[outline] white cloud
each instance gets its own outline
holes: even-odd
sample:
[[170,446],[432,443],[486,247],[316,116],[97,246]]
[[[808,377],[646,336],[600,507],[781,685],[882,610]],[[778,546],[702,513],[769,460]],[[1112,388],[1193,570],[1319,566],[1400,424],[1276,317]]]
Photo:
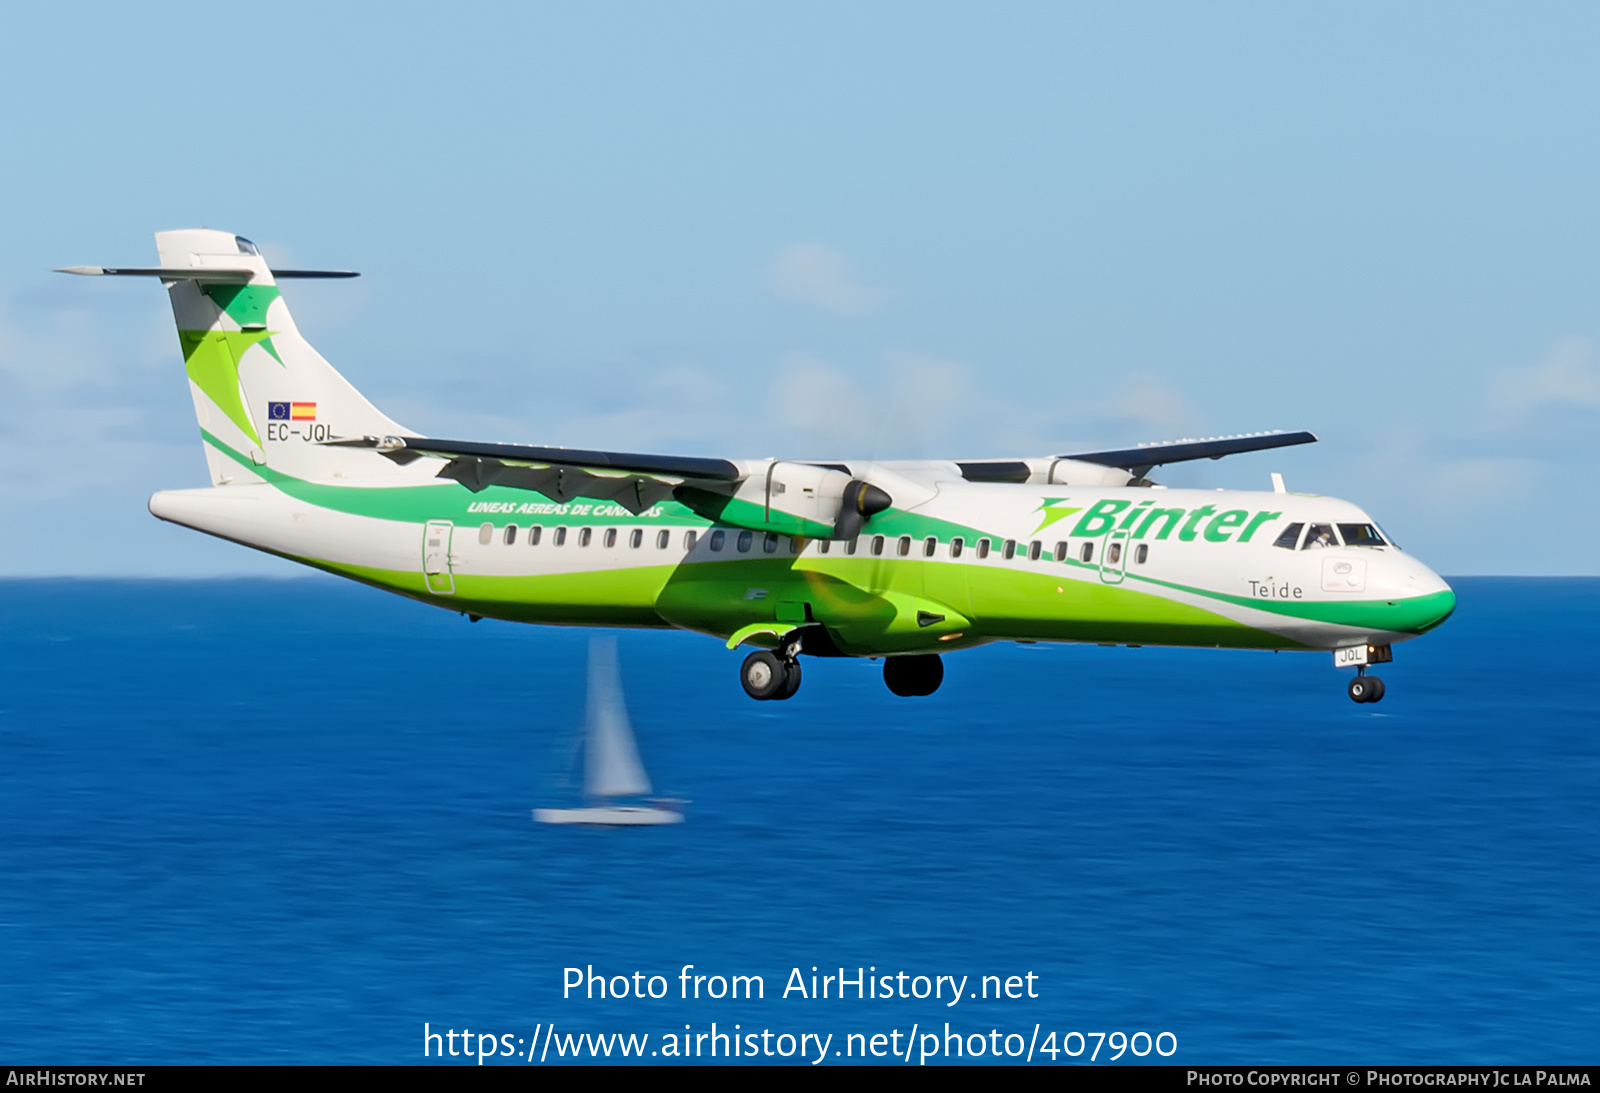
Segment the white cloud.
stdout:
[[848,259],[836,252],[815,243],[795,243],[780,249],[769,268],[768,282],[775,294],[782,299],[842,315],[864,315],[877,310],[887,299],[887,294],[860,281]]
[[1559,341],[1540,362],[1530,366],[1499,370],[1493,378],[1487,397],[1492,411],[1503,417],[1522,417],[1543,406],[1554,405],[1600,408],[1600,356],[1594,342],[1585,338],[1572,337]]

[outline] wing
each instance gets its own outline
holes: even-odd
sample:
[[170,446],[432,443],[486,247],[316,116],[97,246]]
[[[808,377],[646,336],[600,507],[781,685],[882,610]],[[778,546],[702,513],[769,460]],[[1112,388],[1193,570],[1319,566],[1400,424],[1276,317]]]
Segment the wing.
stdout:
[[1145,476],[1156,466],[1202,459],[1219,459],[1225,456],[1316,442],[1319,437],[1308,431],[1288,432],[1278,430],[1241,435],[1145,444],[1136,447],[1021,460],[987,460],[963,461],[953,464],[962,478],[968,482],[1097,485],[1145,484]]
[[406,436],[366,437],[328,442],[335,445],[372,448],[402,466],[427,456],[445,460],[436,477],[453,479],[476,493],[492,485],[529,490],[563,502],[576,497],[613,501],[636,514],[657,504],[688,482],[715,491],[737,483],[746,476],[738,465],[722,459],[668,456]]
[[767,460],[734,462],[717,458],[683,457],[405,436],[367,437],[328,441],[335,445],[367,447],[402,465],[427,456],[445,460],[436,477],[453,479],[475,493],[491,486],[529,490],[561,502],[577,497],[612,501],[636,515],[670,497],[706,518],[754,530],[822,538],[850,538],[863,522],[892,504],[888,495],[837,466]]
[[1133,448],[1085,453],[1060,457],[1077,461],[1124,469],[1141,478],[1155,466],[1202,459],[1219,459],[1230,455],[1317,442],[1319,438],[1309,431],[1289,432],[1273,431],[1203,439],[1190,439],[1137,446]]

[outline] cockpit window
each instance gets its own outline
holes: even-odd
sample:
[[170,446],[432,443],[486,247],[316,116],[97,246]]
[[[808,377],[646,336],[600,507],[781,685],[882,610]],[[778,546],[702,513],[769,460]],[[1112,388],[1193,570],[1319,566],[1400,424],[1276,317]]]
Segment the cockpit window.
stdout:
[[1341,523],[1337,526],[1345,545],[1349,547],[1379,547],[1389,545],[1372,524]]
[[1332,525],[1326,524],[1312,524],[1308,530],[1302,550],[1310,550],[1331,547],[1337,547],[1339,543],[1335,536]]
[[1273,546],[1291,550],[1295,549],[1304,526],[1302,521],[1289,524],[1275,541]]
[[259,256],[259,251],[253,242],[244,237],[236,236],[236,242],[240,254]]

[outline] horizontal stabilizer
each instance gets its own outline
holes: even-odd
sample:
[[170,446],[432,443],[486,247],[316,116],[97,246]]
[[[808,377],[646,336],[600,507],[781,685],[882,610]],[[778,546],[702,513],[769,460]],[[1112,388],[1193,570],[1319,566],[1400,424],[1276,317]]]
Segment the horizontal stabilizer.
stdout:
[[1155,466],[1202,459],[1218,459],[1230,455],[1317,442],[1318,436],[1308,431],[1290,432],[1272,431],[1242,435],[1141,445],[1134,448],[1077,454],[1060,458],[1124,469],[1141,476]]
[[508,463],[595,469],[640,474],[732,482],[742,478],[741,470],[729,461],[711,458],[665,456],[524,445],[445,440],[408,436],[379,438],[373,437],[335,442],[347,445],[371,447],[398,461],[415,455],[496,460]]
[[[250,268],[203,267],[176,268],[172,267],[117,268],[90,266],[74,266],[53,270],[57,272],[90,276],[121,276],[154,277],[173,282],[188,280],[216,283],[247,283],[260,272]],[[274,269],[270,275],[275,279],[333,279],[358,277],[359,273],[354,271]]]

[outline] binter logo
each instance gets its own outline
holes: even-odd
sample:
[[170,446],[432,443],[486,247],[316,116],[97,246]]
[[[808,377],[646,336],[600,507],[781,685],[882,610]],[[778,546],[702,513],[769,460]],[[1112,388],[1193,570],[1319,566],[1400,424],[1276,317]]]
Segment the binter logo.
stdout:
[[[1135,503],[1121,499],[1105,499],[1090,505],[1070,533],[1073,537],[1099,538],[1115,530],[1128,532],[1132,539],[1166,540],[1176,531],[1177,539],[1186,543],[1202,537],[1207,542],[1248,542],[1265,525],[1282,516],[1281,512],[1228,509],[1219,511],[1216,506],[1207,504],[1194,509],[1158,507],[1156,498]],[[1067,499],[1048,499],[1046,505],[1056,505]],[[1069,513],[1081,510],[1069,508]]]

